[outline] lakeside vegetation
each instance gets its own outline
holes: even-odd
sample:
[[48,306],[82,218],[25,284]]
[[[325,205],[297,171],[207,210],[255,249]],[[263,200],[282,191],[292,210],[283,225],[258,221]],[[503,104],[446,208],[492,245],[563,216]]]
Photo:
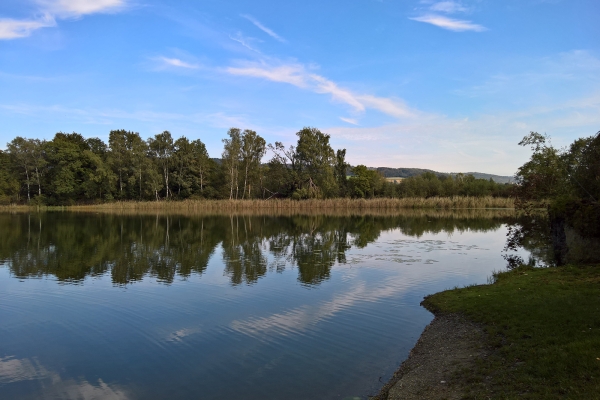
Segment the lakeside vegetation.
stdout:
[[[223,142],[224,146],[219,158],[211,158],[202,140],[190,140],[184,137],[174,139],[169,131],[165,131],[145,140],[136,132],[116,130],[110,132],[108,144],[97,138],[85,138],[77,133],[57,133],[51,141],[17,137],[7,144],[7,151],[0,151],[0,205],[16,204],[59,206],[139,201],[192,200],[322,199],[425,198],[431,203],[440,203],[439,197],[455,199],[465,197],[459,202],[474,202],[470,198],[510,198],[514,185],[497,183],[490,179],[477,179],[471,175],[439,175],[430,172],[393,182],[386,181],[382,173],[363,165],[351,166],[346,163],[346,149],[333,150],[329,142],[330,136],[315,128],[306,127],[298,131],[296,144],[288,147],[279,142],[270,145],[254,131],[231,128]],[[417,200],[406,201],[419,207]],[[271,158],[263,162],[268,152]],[[481,200],[485,205],[490,200]]]
[[571,398],[588,399],[597,398],[600,391],[600,328],[600,265],[576,266],[571,265],[555,268],[534,268],[530,266],[522,266],[511,271],[493,275],[496,283],[446,291],[428,296],[422,304],[433,313],[459,313],[482,325],[487,335],[486,345],[490,351],[489,357],[478,361],[474,369],[459,372],[451,379],[450,384],[458,384],[466,389],[465,398],[481,399],[494,398],[519,398],[530,399]]
[[[532,155],[529,161],[519,168],[516,177],[518,184],[514,189],[516,210],[527,216],[532,216],[540,204],[546,204],[547,218],[530,218],[512,226],[507,243],[506,250],[515,250],[529,241],[545,241],[551,244],[555,265],[562,265],[568,263],[587,263],[600,262],[600,205],[598,201],[600,197],[600,131],[592,136],[577,139],[568,148],[558,149],[552,146],[549,137],[532,131],[518,145],[531,147]],[[506,257],[511,268],[525,263],[520,257],[512,255]]]
[[370,212],[379,210],[384,211],[394,211],[410,209],[437,209],[450,210],[473,209],[514,209],[514,202],[513,198],[490,197],[475,197],[458,196],[454,197],[435,197],[425,198],[421,197],[399,198],[355,199],[346,198],[330,199],[309,199],[300,201],[289,199],[272,199],[267,201],[262,199],[246,200],[187,200],[166,202],[146,201],[141,202],[133,201],[122,202],[118,201],[108,203],[66,206],[36,206],[20,205],[0,206],[1,211],[29,211],[33,209],[41,211],[73,211],[138,212],[213,212],[217,211],[228,212],[250,211],[265,212],[271,213],[281,211],[297,212],[312,211],[328,213],[333,210],[342,211]]

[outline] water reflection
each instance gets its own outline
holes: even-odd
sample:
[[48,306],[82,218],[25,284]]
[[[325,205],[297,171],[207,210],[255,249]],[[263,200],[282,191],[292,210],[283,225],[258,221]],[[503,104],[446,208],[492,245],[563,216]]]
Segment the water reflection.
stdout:
[[[168,285],[178,278],[184,279],[193,274],[203,275],[210,259],[219,253],[224,265],[224,272],[230,279],[231,285],[252,284],[270,272],[281,272],[287,268],[297,268],[299,282],[305,285],[316,285],[330,278],[331,268],[335,263],[347,263],[347,252],[352,248],[362,248],[378,239],[383,232],[397,229],[406,235],[418,238],[426,233],[477,231],[497,230],[502,224],[512,220],[508,212],[474,211],[448,215],[432,211],[385,215],[299,215],[277,216],[245,215],[131,215],[56,213],[26,214],[0,214],[0,262],[9,267],[13,276],[19,278],[53,276],[61,283],[81,283],[86,278],[110,273],[114,285],[123,285],[139,281],[148,275]],[[398,254],[400,262],[410,262],[411,258]]]
[[508,223],[514,222],[510,212],[471,211],[460,213],[411,211],[399,214],[262,215],[258,214],[206,215],[45,213],[41,214],[0,214],[0,398],[223,399],[306,398],[365,398],[389,378],[432,317],[418,305],[425,295],[458,285],[484,283],[492,271],[503,268],[501,253]]
[[[5,357],[0,357],[0,385],[22,382],[26,381],[38,383],[40,387],[44,389],[44,398],[76,399],[81,400],[103,399],[118,400],[125,400],[129,398],[123,389],[109,385],[100,379],[94,385],[86,380],[74,379],[69,379],[63,380],[58,372],[51,371],[44,366],[35,358],[31,360],[26,358],[20,359],[10,356]],[[16,391],[13,398],[19,398],[22,396]]]

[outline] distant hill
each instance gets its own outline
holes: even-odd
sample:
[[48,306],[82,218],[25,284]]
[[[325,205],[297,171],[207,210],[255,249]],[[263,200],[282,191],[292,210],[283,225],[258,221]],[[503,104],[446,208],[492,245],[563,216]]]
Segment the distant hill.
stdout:
[[[400,168],[378,167],[369,169],[374,169],[382,173],[384,177],[398,177],[405,178],[420,175],[427,172],[433,173],[439,176],[445,176],[450,175],[455,176],[459,173],[445,173],[434,171],[429,169],[411,168]],[[465,172],[464,175],[472,175],[476,178],[481,179],[491,179],[498,183],[509,183],[514,182],[514,177],[508,176],[502,176],[477,172]]]

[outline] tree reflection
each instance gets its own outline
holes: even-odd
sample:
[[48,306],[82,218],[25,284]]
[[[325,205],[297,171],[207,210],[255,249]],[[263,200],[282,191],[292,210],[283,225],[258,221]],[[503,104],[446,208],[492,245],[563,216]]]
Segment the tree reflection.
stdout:
[[509,216],[440,214],[433,213],[378,215],[299,215],[277,216],[243,215],[138,215],[55,213],[25,214],[0,214],[0,263],[8,266],[12,275],[18,278],[53,276],[61,283],[82,283],[85,277],[109,274],[114,285],[124,285],[152,277],[168,285],[176,279],[186,279],[194,274],[201,275],[206,271],[210,259],[217,253],[221,253],[225,274],[233,285],[253,284],[270,271],[281,272],[288,268],[297,268],[299,282],[310,287],[330,278],[332,265],[346,263],[346,252],[353,247],[362,248],[376,240],[382,232],[397,229],[407,235],[418,237],[426,233],[497,230],[503,223],[514,222]]

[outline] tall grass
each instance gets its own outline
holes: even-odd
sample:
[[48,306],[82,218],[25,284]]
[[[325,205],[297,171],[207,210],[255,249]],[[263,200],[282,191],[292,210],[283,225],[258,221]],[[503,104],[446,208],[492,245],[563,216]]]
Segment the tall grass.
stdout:
[[343,209],[362,210],[384,209],[391,210],[413,208],[458,209],[504,208],[514,208],[514,199],[506,198],[482,197],[433,197],[431,198],[411,198],[393,199],[389,198],[371,199],[315,199],[298,201],[289,199],[259,200],[190,200],[166,202],[118,202],[95,205],[84,205],[64,207],[68,210],[103,210],[107,209],[114,210],[124,209],[141,210],[145,209],[156,210],[162,209],[201,210],[245,210],[249,209],[266,210],[335,210]]
[[52,207],[2,206],[0,211],[25,211],[35,209],[53,211],[94,211],[98,212],[109,211],[113,212],[126,211],[174,211],[179,212],[258,211],[262,212],[291,211],[295,212],[306,211],[360,211],[389,211],[411,209],[438,209],[445,210],[468,209],[514,209],[514,202],[512,198],[474,197],[457,196],[457,197],[406,198],[396,199],[389,198],[367,199],[322,199],[300,200],[283,199],[261,200],[194,200],[172,201],[153,201],[139,202],[135,201],[106,203],[102,204]]

